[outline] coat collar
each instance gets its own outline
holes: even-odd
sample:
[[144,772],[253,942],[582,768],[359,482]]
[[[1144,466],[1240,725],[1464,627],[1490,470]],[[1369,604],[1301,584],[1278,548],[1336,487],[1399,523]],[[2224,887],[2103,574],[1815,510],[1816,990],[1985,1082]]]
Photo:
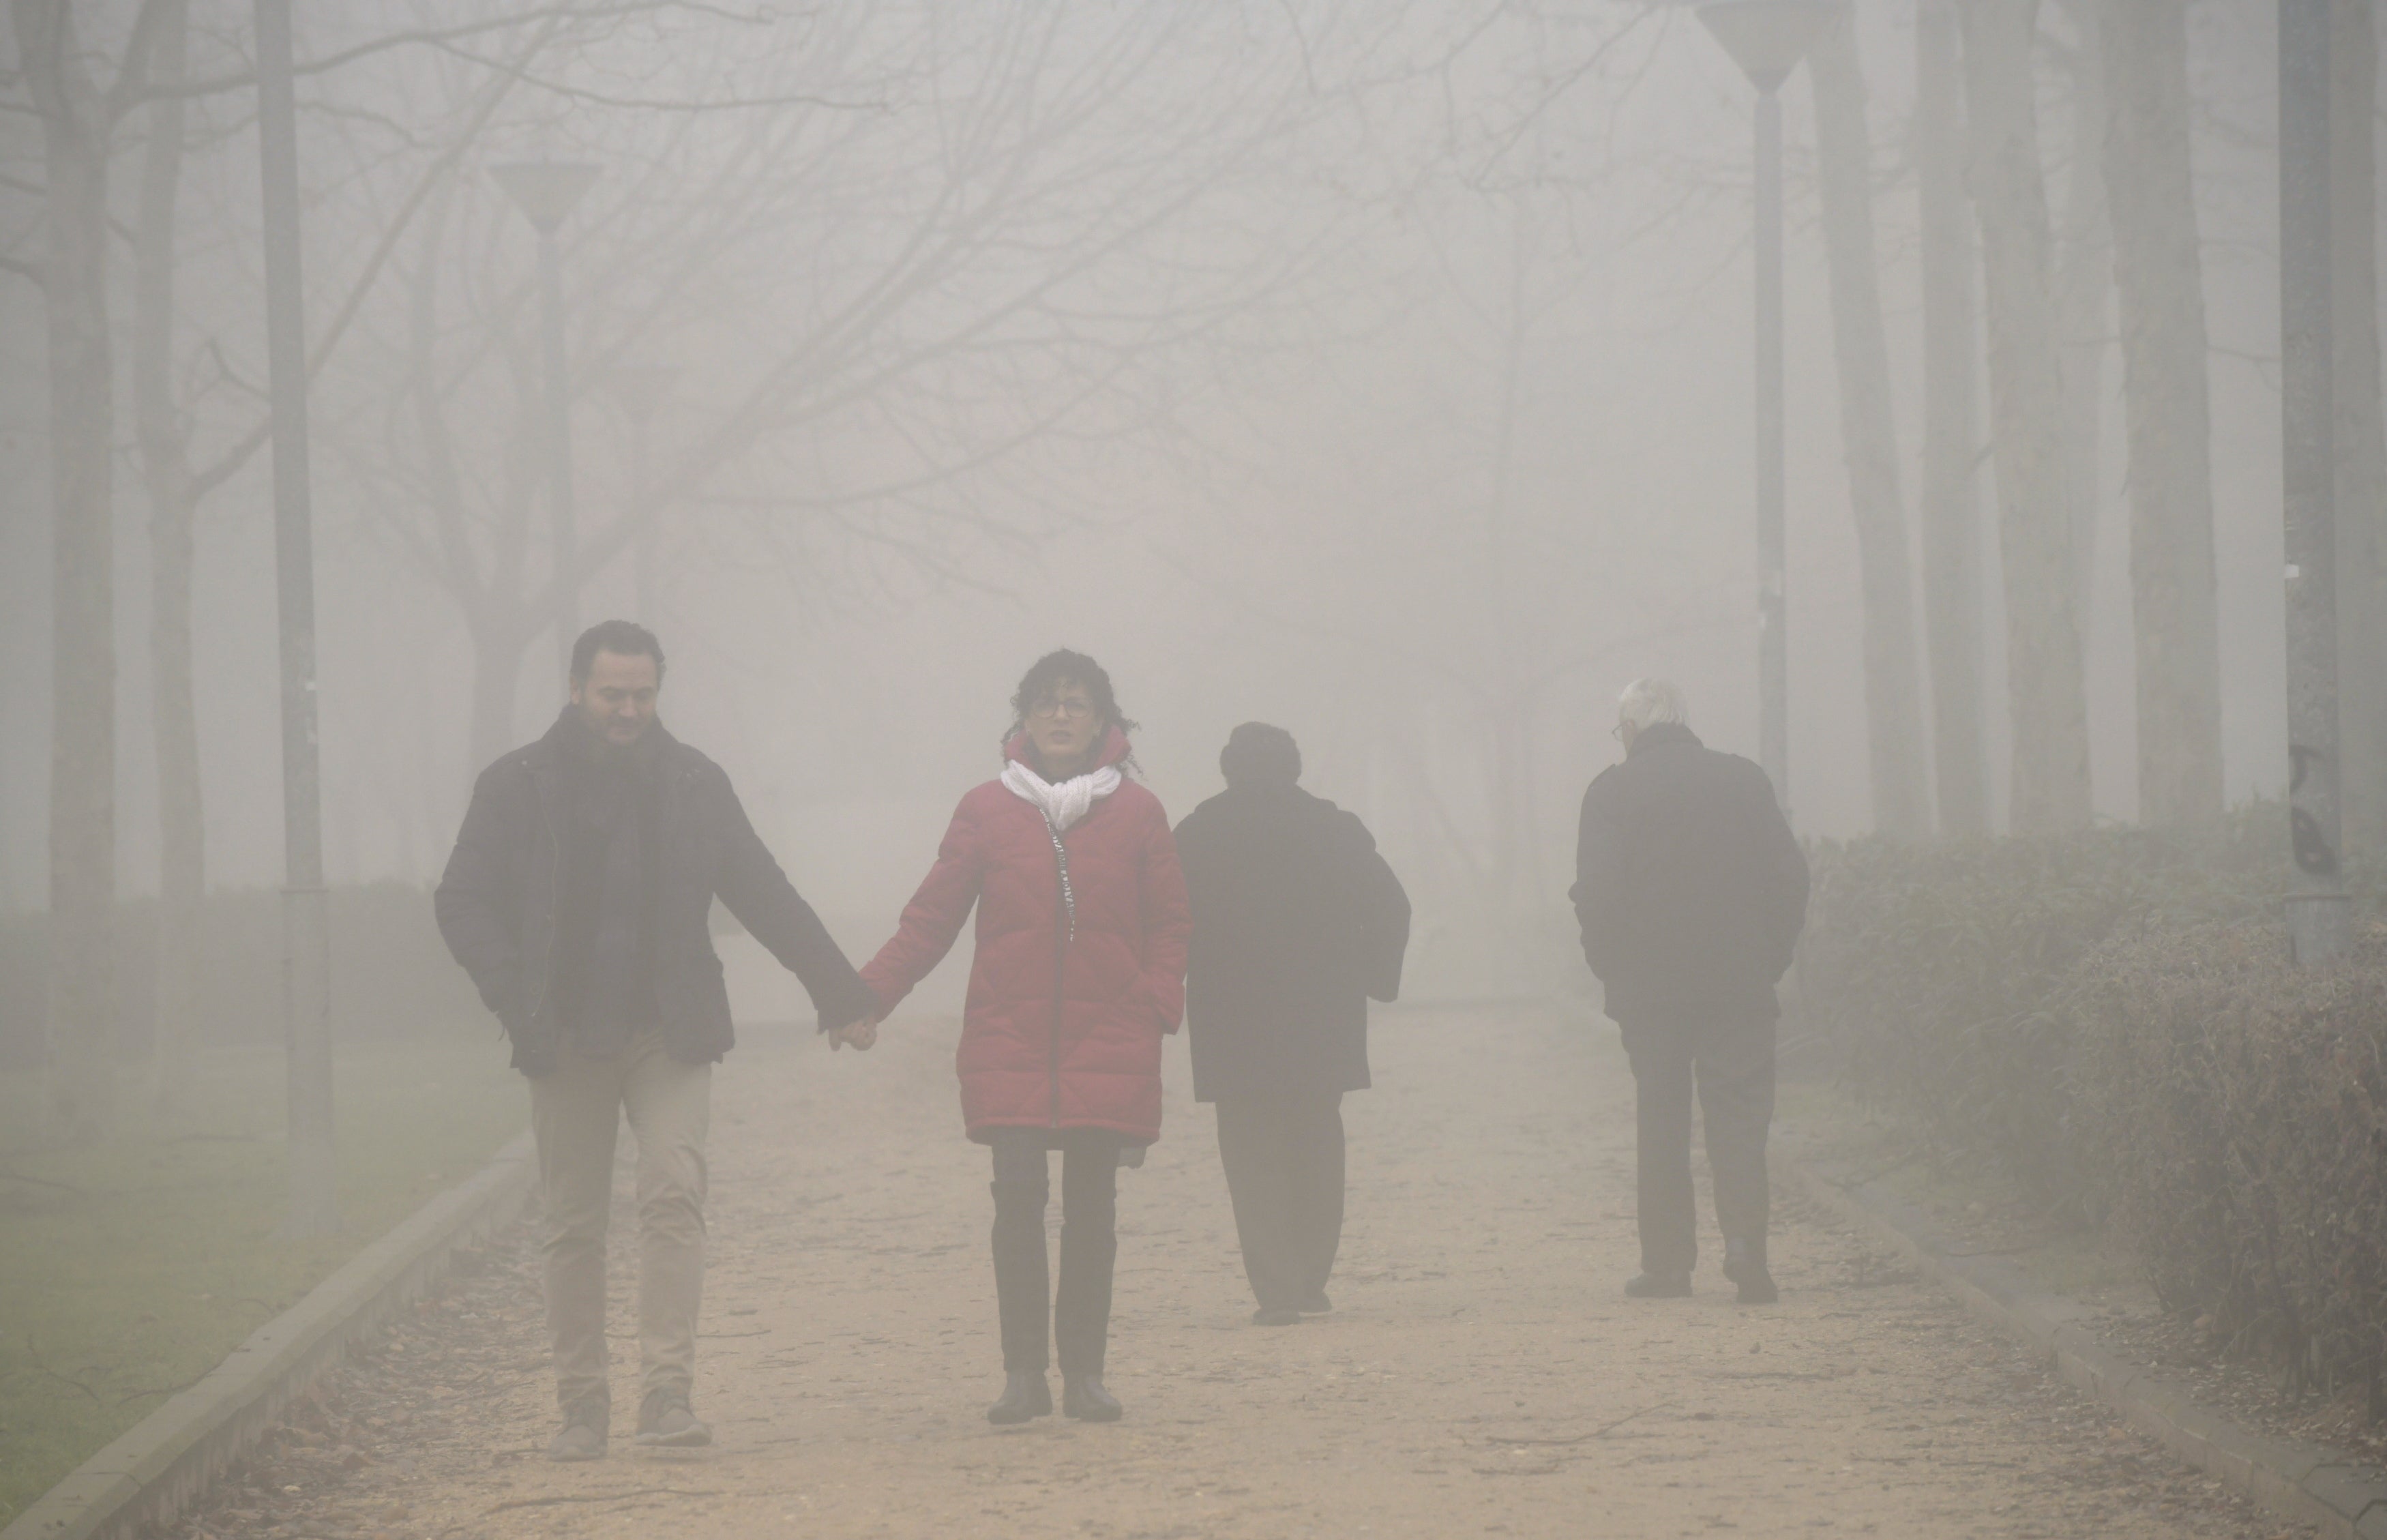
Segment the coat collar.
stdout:
[[1687,726],[1676,723],[1661,723],[1649,726],[1636,734],[1627,752],[1627,760],[1638,756],[1648,750],[1673,746],[1703,747],[1701,741]]
[[[577,715],[576,709],[566,703],[548,730],[530,746],[529,764],[535,773],[549,775],[560,772],[569,759],[585,755],[600,746]],[[679,744],[657,719],[629,751],[650,775],[661,768]]]

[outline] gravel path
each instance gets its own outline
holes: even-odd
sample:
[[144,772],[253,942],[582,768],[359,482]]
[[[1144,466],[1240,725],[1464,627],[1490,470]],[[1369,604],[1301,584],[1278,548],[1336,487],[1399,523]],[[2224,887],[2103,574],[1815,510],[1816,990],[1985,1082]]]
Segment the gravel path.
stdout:
[[[959,1137],[947,1023],[897,1020],[872,1055],[832,1054],[785,1033],[739,1050],[716,1082],[713,1256],[698,1405],[719,1438],[711,1451],[636,1453],[620,1425],[609,1461],[555,1468],[536,1458],[552,1426],[530,1249],[516,1236],[336,1381],[271,1453],[183,1528],[187,1536],[938,1536],[1211,1537],[1539,1535],[2258,1536],[2283,1534],[2127,1431],[1853,1236],[1788,1201],[1777,1214],[1778,1308],[1741,1311],[1711,1266],[1692,1300],[1631,1304],[1618,1291],[1633,1269],[1631,1082],[1611,1031],[1527,1011],[1417,1012],[1385,1015],[1374,1036],[1378,1091],[1348,1098],[1352,1210],[1331,1317],[1279,1330],[1251,1328],[1208,1110],[1187,1101],[1182,1041],[1171,1043],[1169,1135],[1121,1180],[1121,1244],[1109,1382],[1130,1409],[1113,1427],[1053,1420],[996,1431],[981,1416],[1000,1382],[987,1248],[986,1154]],[[616,1217],[615,1331],[630,1324],[624,1213]],[[635,1404],[634,1344],[617,1343],[616,1416]]]

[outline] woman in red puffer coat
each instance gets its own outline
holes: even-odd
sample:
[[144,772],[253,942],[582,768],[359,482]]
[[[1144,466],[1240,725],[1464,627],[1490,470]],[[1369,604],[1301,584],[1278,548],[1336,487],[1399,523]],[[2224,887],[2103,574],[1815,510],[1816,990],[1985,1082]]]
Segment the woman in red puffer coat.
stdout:
[[[1089,1420],[1116,1420],[1122,1407],[1102,1384],[1115,1259],[1116,1172],[1123,1155],[1159,1136],[1161,1039],[1181,1022],[1190,912],[1168,820],[1157,798],[1129,777],[1130,724],[1120,715],[1107,673],[1082,653],[1057,651],[1037,662],[1019,684],[1002,776],[962,798],[930,872],[903,913],[897,933],[860,973],[878,996],[882,1018],[946,955],[975,904],[976,947],[956,1064],[968,1137],[991,1146],[996,1212],[992,1241],[1006,1384],[988,1419],[1007,1424],[1051,1413],[1047,1341],[1057,1349],[1067,1414]],[[1063,1152],[1063,1217],[1057,1299],[1050,1295],[1044,1234],[1050,1150]],[[875,1022],[839,1034],[860,1047],[875,1039]]]

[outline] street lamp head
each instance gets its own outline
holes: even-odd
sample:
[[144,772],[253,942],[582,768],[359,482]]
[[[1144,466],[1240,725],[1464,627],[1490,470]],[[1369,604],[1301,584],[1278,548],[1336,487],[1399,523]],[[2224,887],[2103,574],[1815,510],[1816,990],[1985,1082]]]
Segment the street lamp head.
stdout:
[[575,208],[598,176],[600,168],[587,163],[549,161],[503,163],[491,168],[491,174],[542,234],[552,234]]
[[1848,14],[1846,0],[1703,0],[1696,6],[1699,17],[1756,86],[1768,93],[1777,88],[1809,50]]

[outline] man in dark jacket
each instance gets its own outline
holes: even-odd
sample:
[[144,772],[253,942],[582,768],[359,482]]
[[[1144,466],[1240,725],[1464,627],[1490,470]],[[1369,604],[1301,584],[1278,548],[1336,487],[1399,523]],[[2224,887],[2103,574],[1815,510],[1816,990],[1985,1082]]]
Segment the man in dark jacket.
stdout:
[[1703,1112],[1717,1218],[1727,1248],[1723,1269],[1746,1304],[1772,1303],[1777,1294],[1765,1260],[1770,1201],[1765,1150],[1774,1100],[1775,986],[1787,969],[1803,923],[1810,880],[1805,860],[1762,769],[1745,759],[1706,749],[1689,728],[1681,690],[1663,680],[1642,679],[1623,692],[1617,732],[1627,757],[1595,778],[1583,802],[1573,899],[1587,962],[1605,986],[1605,1012],[1619,1023],[1637,1083],[1638,1224],[1644,1270],[1625,1287],[1635,1298],[1687,1295],[1698,1247],[1688,1142],[1694,1085]]
[[1366,1000],[1396,998],[1411,913],[1404,890],[1358,818],[1300,789],[1298,747],[1284,729],[1256,723],[1236,727],[1219,758],[1228,789],[1194,809],[1176,832],[1194,918],[1187,979],[1187,1008],[1196,1099],[1216,1104],[1219,1145],[1258,1324],[1281,1326],[1332,1308],[1324,1291],[1339,1245],[1345,1187],[1342,1093],[1369,1087]]
[[699,1445],[711,1437],[690,1408],[695,1334],[701,1297],[710,1071],[734,1041],[727,998],[707,921],[715,896],[806,987],[826,1030],[841,1031],[875,1014],[873,996],[757,837],[723,770],[655,721],[664,659],[654,636],[628,621],[605,621],[579,637],[572,657],[570,702],[542,738],[499,760],[482,774],[435,901],[441,933],[511,1039],[513,1067],[527,1076],[546,1215],[544,1286],[564,1427],[547,1450],[550,1459],[596,1459],[605,1453],[610,1421],[605,1265],[615,1130],[625,1111],[637,1141],[640,1247],[641,1445]]

